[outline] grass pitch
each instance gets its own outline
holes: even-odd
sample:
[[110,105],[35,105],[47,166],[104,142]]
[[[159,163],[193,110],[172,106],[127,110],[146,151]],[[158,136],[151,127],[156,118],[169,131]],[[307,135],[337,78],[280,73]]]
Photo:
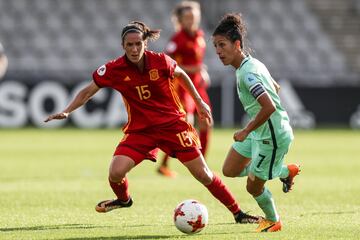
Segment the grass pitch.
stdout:
[[[178,177],[174,179],[163,178],[155,172],[157,165],[147,160],[129,174],[129,185],[134,204],[131,208],[115,210],[105,214],[95,212],[94,207],[98,201],[114,197],[107,183],[108,166],[114,149],[122,136],[120,130],[91,130],[69,129],[48,130],[30,129],[15,130],[1,129],[0,137],[0,239],[65,239],[69,240],[92,239],[239,239],[360,239],[360,132],[348,130],[332,130],[296,131],[294,143],[285,161],[301,163],[302,169],[301,175],[297,177],[293,192],[286,194],[282,193],[280,181],[276,179],[267,184],[274,196],[283,224],[283,232],[254,234],[255,225],[235,225],[231,214],[200,184],[193,179],[184,167],[175,159],[170,162],[171,167],[178,172]],[[181,201],[186,199],[197,199],[207,206],[209,213],[209,226],[199,234],[188,236],[178,231],[173,224],[172,215],[174,207]],[[224,130],[216,129],[213,134],[208,160],[209,166],[221,176],[221,165],[232,142],[233,129]],[[243,209],[254,214],[262,214],[255,202],[245,190],[246,179],[231,179],[222,177],[234,194]]]

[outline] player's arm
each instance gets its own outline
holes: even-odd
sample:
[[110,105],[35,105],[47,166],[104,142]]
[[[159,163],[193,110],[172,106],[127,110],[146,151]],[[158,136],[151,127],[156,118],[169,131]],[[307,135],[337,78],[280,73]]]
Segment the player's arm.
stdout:
[[276,109],[275,105],[270,96],[263,86],[261,77],[255,73],[249,72],[244,77],[242,82],[249,92],[260,105],[261,106],[260,111],[256,114],[254,118],[249,121],[245,128],[244,128],[239,131],[235,132],[234,137],[234,141],[241,141],[245,140],[248,135],[254,130],[256,129],[264,123],[269,119],[271,115]]
[[54,119],[63,119],[67,118],[69,114],[86,103],[100,88],[96,85],[94,81],[92,81],[92,82],[82,89],[62,112],[50,115],[44,122],[48,122]]
[[259,127],[263,124],[269,119],[271,115],[276,109],[275,105],[268,93],[265,90],[257,99],[258,103],[261,105],[261,109],[253,119],[249,121],[245,128],[239,131],[235,132],[234,136],[234,140],[237,141],[243,141],[249,134],[251,132]]
[[180,84],[192,97],[196,105],[199,116],[204,119],[208,119],[210,124],[212,121],[212,119],[210,107],[206,104],[200,96],[193,84],[190,78],[185,72],[183,69],[178,66],[175,69],[174,74],[174,78],[175,76],[178,80]]

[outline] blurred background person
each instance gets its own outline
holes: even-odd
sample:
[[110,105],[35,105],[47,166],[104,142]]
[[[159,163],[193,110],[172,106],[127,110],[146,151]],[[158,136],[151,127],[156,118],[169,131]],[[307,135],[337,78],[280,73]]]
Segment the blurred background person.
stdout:
[[0,79],[2,79],[6,72],[8,65],[8,60],[3,47],[0,41]]
[[[207,68],[204,64],[204,60],[206,44],[204,37],[204,31],[200,28],[201,14],[200,3],[193,1],[182,1],[174,9],[172,15],[172,21],[176,31],[171,38],[166,48],[166,53],[176,60],[178,64],[190,77],[195,87],[200,95],[209,106],[211,106],[207,90],[210,80],[207,70]],[[176,90],[180,98],[182,104],[187,114],[187,120],[192,124],[197,126],[201,144],[201,152],[205,157],[210,139],[210,134],[212,127],[208,122],[198,118],[195,125],[195,116],[196,110],[195,103],[189,94],[179,85],[177,85]],[[169,156],[165,154],[162,159],[158,171],[162,175],[169,177],[175,177],[176,173],[168,168],[168,162]]]

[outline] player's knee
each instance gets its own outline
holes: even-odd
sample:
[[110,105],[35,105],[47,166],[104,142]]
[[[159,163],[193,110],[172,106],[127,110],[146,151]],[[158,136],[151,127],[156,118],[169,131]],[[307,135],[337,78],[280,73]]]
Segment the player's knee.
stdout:
[[235,172],[229,167],[228,168],[225,164],[222,169],[222,172],[224,176],[228,177],[232,177],[232,178],[237,176]]
[[115,182],[120,182],[125,176],[125,174],[121,171],[118,169],[110,168],[109,173],[109,177],[110,181]]
[[255,197],[261,195],[263,188],[260,188],[256,186],[250,182],[248,180],[248,182],[246,186],[247,192],[253,196]]
[[213,175],[209,173],[206,171],[200,171],[195,175],[196,179],[204,185],[207,185],[211,183],[213,178]]
[[247,192],[252,195],[253,195],[254,191],[255,193],[253,186],[251,184],[247,183],[246,188]]
[[120,177],[120,175],[109,174],[109,179],[111,182],[118,183],[122,181],[123,177]]

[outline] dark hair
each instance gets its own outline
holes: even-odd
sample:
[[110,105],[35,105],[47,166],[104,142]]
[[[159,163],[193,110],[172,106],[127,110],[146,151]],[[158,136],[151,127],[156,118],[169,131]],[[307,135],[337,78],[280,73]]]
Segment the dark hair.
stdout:
[[124,37],[125,37],[127,33],[131,33],[135,32],[142,33],[143,35],[143,40],[145,40],[149,39],[153,41],[154,41],[159,38],[161,30],[157,29],[153,30],[151,29],[142,22],[138,21],[133,21],[131,22],[123,28],[121,35],[122,41],[124,41]]
[[175,30],[180,30],[180,25],[179,23],[182,16],[185,11],[194,10],[194,11],[198,11],[199,14],[201,14],[200,11],[200,3],[195,1],[183,1],[176,5],[176,6],[172,12],[172,16],[171,19],[175,27]]
[[212,35],[213,36],[218,35],[222,35],[229,39],[230,41],[235,42],[236,40],[240,40],[240,45],[242,50],[243,50],[246,33],[246,29],[245,24],[240,13],[230,13],[223,16],[223,17],[216,28]]

